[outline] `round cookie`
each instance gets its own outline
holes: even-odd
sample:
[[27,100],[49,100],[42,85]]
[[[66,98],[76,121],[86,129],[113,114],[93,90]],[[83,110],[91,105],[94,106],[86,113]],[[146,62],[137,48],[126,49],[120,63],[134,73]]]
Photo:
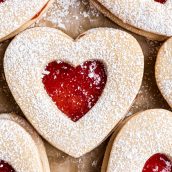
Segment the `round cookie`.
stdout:
[[114,0],[110,1],[106,0],[91,0],[95,7],[108,17],[113,21],[122,27],[137,34],[147,37],[148,39],[161,41],[166,39],[171,36],[172,36],[172,26],[171,17],[172,11],[171,13],[172,2],[171,0],[167,0],[165,3],[161,2],[157,2],[154,0],[143,1],[141,0],[137,1],[125,0]]
[[54,0],[31,0],[27,1],[19,0],[1,0],[0,3],[0,42],[1,42],[10,38],[14,36],[22,31],[28,27],[38,19],[48,8],[52,2]]
[[164,172],[171,172],[172,168],[171,156],[172,156],[171,146],[172,142],[172,132],[171,134],[172,126],[172,112],[166,110],[160,109],[150,109],[152,110],[147,110],[136,114],[130,117],[126,120],[124,124],[119,131],[115,132],[110,141],[105,154],[105,157],[102,168],[102,172],[115,172],[124,171],[127,169],[128,172],[148,172],[153,171],[159,172],[164,170]]
[[22,33],[13,40],[7,49],[4,60],[4,67],[6,79],[15,99],[28,119],[34,126],[42,136],[57,148],[74,157],[79,157],[95,148],[108,136],[119,121],[124,118],[134,99],[138,92],[142,81],[144,60],[141,48],[135,38],[125,32],[109,28],[101,28],[89,30],[74,40],[62,32],[56,29],[43,27],[45,28],[36,28],[30,29]]
[[50,172],[49,164],[48,161],[45,149],[43,142],[37,133],[30,124],[27,123],[22,117],[12,114],[0,114],[0,153],[1,151],[0,158],[0,171],[21,172]]
[[156,61],[155,68],[155,75],[157,84],[160,91],[163,96],[171,107],[172,107],[172,69],[172,60],[171,62],[172,52],[171,48],[172,46],[172,38],[170,38],[163,44],[159,50]]

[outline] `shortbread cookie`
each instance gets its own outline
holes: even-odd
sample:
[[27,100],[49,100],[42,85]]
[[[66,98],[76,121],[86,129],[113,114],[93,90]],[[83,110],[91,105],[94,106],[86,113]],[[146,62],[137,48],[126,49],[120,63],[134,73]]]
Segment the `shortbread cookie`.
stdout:
[[4,60],[4,67],[6,78],[12,93],[25,115],[43,137],[49,141],[54,146],[72,156],[78,157],[90,151],[100,144],[104,140],[117,124],[126,114],[137,94],[141,84],[143,73],[144,60],[141,48],[136,40],[130,35],[122,31],[108,28],[100,28],[91,30],[83,34],[74,40],[59,30],[45,27],[46,28],[35,28],[27,30],[15,38],[11,43],[7,49]]
[[158,53],[155,68],[155,75],[157,84],[159,89],[163,96],[171,107],[172,107],[172,59],[171,61],[172,53],[172,49],[171,51],[172,43],[172,38],[170,38],[162,45]]
[[25,29],[30,25],[36,21],[46,10],[49,6],[53,0],[0,0],[0,42],[1,42],[14,36],[20,32]]
[[172,112],[166,110],[160,109],[152,109],[148,110],[139,113],[127,119],[125,124],[119,132],[118,134],[114,133],[105,153],[105,158],[103,163],[102,172],[123,172],[127,170],[127,172],[172,172],[172,161],[171,163],[172,152],[171,148],[172,142]]
[[0,114],[0,167],[0,171],[5,172],[50,172],[48,161],[44,145],[41,139],[34,129],[22,118],[18,116],[11,114]]
[[171,12],[172,5],[172,1],[170,0],[145,0],[147,1],[139,0],[106,0],[91,0],[92,3],[103,13],[113,21],[122,27],[126,29],[153,40],[162,40],[166,39],[171,36],[172,36],[172,10]]

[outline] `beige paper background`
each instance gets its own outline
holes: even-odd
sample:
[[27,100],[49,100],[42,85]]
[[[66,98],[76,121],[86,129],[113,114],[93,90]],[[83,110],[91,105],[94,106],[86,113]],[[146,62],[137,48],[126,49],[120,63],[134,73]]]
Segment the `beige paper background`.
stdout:
[[[43,17],[35,24],[31,27],[38,26],[48,26],[58,28],[62,30],[68,34],[72,37],[75,38],[81,33],[91,28],[104,26],[118,28],[118,27],[102,15],[95,9],[89,4],[88,0],[55,0],[54,4],[51,7]],[[166,102],[163,98],[158,89],[155,81],[154,68],[157,52],[161,44],[160,42],[152,41],[146,39],[142,37],[133,34],[139,42],[143,50],[145,57],[145,69],[143,81],[141,88],[137,97],[130,111],[127,115],[130,115],[136,112],[147,109],[152,108],[161,108],[170,109]],[[46,141],[45,143],[50,164],[51,170],[53,172],[100,172],[101,165],[103,157],[108,140],[107,140],[97,148],[91,152],[82,157],[75,159],[63,153],[50,145]],[[14,112],[22,114],[19,108],[15,102],[7,86],[3,72],[3,57],[5,50],[8,45],[10,41],[6,41],[0,45],[0,112]]]

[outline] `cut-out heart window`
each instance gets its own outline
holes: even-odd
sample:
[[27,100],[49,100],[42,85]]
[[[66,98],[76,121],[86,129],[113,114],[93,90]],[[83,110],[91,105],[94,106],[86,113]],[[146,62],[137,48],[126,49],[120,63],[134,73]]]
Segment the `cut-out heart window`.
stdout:
[[48,64],[44,72],[44,76],[42,81],[48,94],[52,99],[60,110],[68,116],[71,120],[75,122],[87,113],[96,103],[101,95],[106,83],[107,78],[105,70],[103,63],[97,60],[90,60],[92,61],[87,61],[75,67],[65,62],[59,61],[54,61]]

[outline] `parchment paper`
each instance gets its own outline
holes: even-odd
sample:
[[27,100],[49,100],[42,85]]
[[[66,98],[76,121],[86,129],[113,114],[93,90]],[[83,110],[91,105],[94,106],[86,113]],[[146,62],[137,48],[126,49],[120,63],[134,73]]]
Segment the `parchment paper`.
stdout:
[[[93,7],[89,4],[88,0],[55,0],[54,4],[51,7],[42,17],[39,21],[32,26],[48,26],[58,28],[62,30],[69,35],[74,38],[75,38],[81,33],[91,28],[98,27],[109,27],[120,28],[114,24],[102,15]],[[146,39],[140,36],[133,34],[139,42],[143,50],[145,57],[145,69],[143,81],[141,88],[138,95],[135,100],[134,104],[127,115],[130,115],[136,112],[152,108],[161,108],[170,109],[168,105],[160,93],[158,89],[155,81],[154,70],[154,66],[156,58],[157,52],[161,44],[160,42],[152,41]],[[77,159],[71,157],[67,155],[53,147],[45,141],[45,143],[49,160],[51,169],[52,172],[100,172],[103,157],[108,140],[102,143],[99,147],[84,156]],[[6,83],[3,71],[3,58],[5,50],[8,45],[10,41],[6,41],[0,45],[0,112],[14,112],[22,115],[21,110],[15,102],[10,92]]]

